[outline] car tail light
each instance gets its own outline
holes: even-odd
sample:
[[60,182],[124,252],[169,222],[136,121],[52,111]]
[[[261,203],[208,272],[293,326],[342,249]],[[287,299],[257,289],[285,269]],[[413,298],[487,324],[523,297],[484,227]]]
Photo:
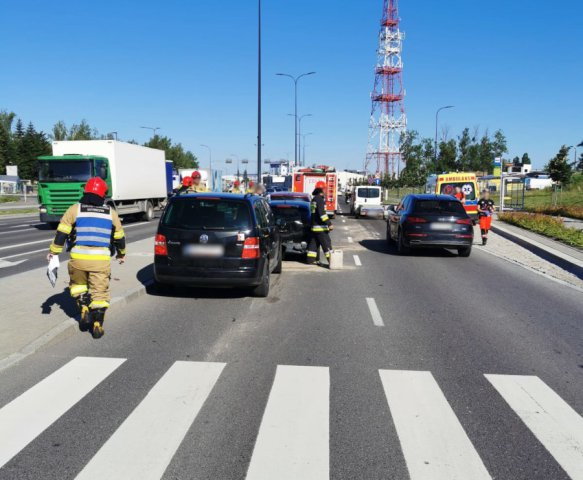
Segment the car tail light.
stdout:
[[473,238],[473,235],[469,234],[458,234],[454,236],[457,238]]
[[250,237],[245,240],[243,247],[242,256],[243,259],[255,259],[260,258],[259,239],[258,237]]
[[155,246],[154,251],[155,249],[155,255],[164,256],[168,256],[167,244],[166,243],[166,238],[165,236],[161,234],[157,234],[155,237]]
[[427,234],[411,233],[407,233],[406,235],[410,237],[425,237],[429,236]]
[[469,218],[465,218],[467,219],[462,219],[456,220],[456,224],[471,225],[473,225],[473,223],[471,219]]
[[419,224],[422,223],[427,223],[427,220],[423,218],[410,216],[406,220],[407,223]]

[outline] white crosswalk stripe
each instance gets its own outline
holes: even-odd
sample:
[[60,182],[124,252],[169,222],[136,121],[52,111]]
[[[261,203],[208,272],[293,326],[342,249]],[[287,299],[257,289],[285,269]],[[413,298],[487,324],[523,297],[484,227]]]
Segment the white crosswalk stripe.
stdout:
[[180,360],[173,365],[150,391],[145,398],[92,459],[78,476],[78,480],[125,480],[134,479],[139,480],[160,479],[219,377],[225,365],[221,363],[185,362]]
[[0,410],[0,468],[59,418],[122,364],[126,359],[77,357],[31,388]]
[[455,479],[490,480],[491,478],[483,463],[434,378],[430,372],[380,370],[380,375],[390,409],[401,444],[411,480],[450,480]]
[[329,372],[327,367],[278,366],[274,382],[263,418],[247,475],[247,480],[329,479]]
[[[126,479],[152,480],[161,478],[222,374],[225,363],[177,361],[170,367],[76,477],[81,480]],[[276,370],[246,476],[247,480],[330,479],[330,375],[328,367],[279,365]],[[489,473],[433,375],[426,371],[379,370],[380,379],[411,480],[492,480]],[[122,364],[126,359],[77,357],[0,409],[0,469],[87,395]],[[583,480],[583,418],[556,393],[536,376],[484,375],[492,385],[491,395],[501,395],[512,410],[573,480]]]
[[494,375],[484,375],[531,431],[552,455],[573,480],[583,480],[583,418],[539,378],[534,376]]

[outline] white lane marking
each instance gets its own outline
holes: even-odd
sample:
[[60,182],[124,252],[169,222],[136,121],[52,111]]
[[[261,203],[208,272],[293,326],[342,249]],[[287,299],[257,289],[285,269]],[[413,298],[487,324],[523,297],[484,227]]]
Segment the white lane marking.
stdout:
[[358,255],[353,255],[354,261],[356,266],[362,266],[361,260],[360,259]]
[[20,247],[25,246],[42,243],[46,243],[47,245],[47,250],[52,240],[50,237],[49,239],[45,239],[37,241],[29,242],[18,244],[11,245],[2,247],[0,247],[0,250],[12,249]]
[[143,400],[89,462],[76,478],[81,479],[125,479],[160,479],[194,420],[198,414],[224,368],[224,363],[187,362],[177,361],[153,387]]
[[341,222],[346,223],[346,220],[344,219],[341,220],[343,221]]
[[25,252],[13,255],[0,258],[0,261],[25,255],[27,255],[41,252],[45,252],[48,253],[48,249],[47,248],[43,248],[43,249],[36,250],[27,252]]
[[41,381],[11,402],[0,410],[0,468],[20,451],[92,390],[123,363],[126,359],[77,357]]
[[276,479],[281,480],[316,479],[329,480],[329,394],[330,390],[329,369],[325,367],[301,366],[284,366],[279,364],[264,414],[246,478],[248,480]]
[[28,259],[12,262],[0,259],[0,269],[12,267],[16,266],[27,261]]
[[351,237],[349,237],[347,238],[349,243],[353,243],[353,238]]
[[0,235],[12,234],[16,233],[25,232],[34,231],[33,229],[29,228],[26,229],[14,230],[7,231],[1,232],[0,231]]
[[351,229],[347,226],[342,227],[345,228],[343,229],[347,231]]
[[123,225],[123,229],[131,228],[134,227],[148,224],[152,224],[154,226],[157,224],[154,222],[142,222],[140,223],[131,224],[127,225]]
[[493,375],[484,375],[509,405],[573,480],[583,480],[583,418],[556,393],[539,378],[535,376]]
[[366,301],[372,317],[373,322],[375,326],[384,326],[384,323],[381,315],[374,298],[366,298]]
[[36,223],[32,224],[28,223],[26,224],[14,225],[7,228],[29,227],[32,227],[44,225],[44,223]]
[[379,372],[394,423],[399,437],[411,480],[448,480],[457,479],[490,480],[492,479],[439,386],[430,372],[412,371],[380,370]]

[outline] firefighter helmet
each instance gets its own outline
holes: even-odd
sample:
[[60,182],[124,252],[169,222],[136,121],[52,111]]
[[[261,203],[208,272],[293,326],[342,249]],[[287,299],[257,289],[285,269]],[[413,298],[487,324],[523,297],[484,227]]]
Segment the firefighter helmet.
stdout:
[[103,198],[104,198],[108,190],[108,187],[106,183],[102,178],[98,177],[91,177],[87,182],[84,189],[84,193],[90,193],[95,194]]
[[253,181],[249,181],[249,188],[253,188],[255,185]]
[[323,181],[318,181],[315,186],[316,189],[320,189],[325,190],[326,186],[325,182]]
[[188,176],[187,176],[183,178],[182,182],[182,186],[185,187],[189,187],[193,185],[192,177]]
[[198,179],[196,178],[200,179],[201,177],[201,175],[199,171],[193,171],[191,176],[193,180],[194,179]]

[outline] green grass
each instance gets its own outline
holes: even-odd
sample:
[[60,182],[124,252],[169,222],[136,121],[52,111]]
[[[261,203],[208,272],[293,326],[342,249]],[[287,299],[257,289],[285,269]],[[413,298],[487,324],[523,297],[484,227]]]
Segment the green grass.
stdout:
[[15,202],[21,199],[17,196],[6,196],[2,195],[1,197],[0,195],[0,203],[4,203]]
[[562,219],[538,213],[508,212],[499,215],[499,219],[505,222],[531,231],[548,237],[574,247],[583,248],[583,231],[573,228],[565,227]]
[[5,215],[26,214],[34,213],[38,213],[38,208],[32,208],[30,209],[12,209],[0,210],[0,216]]

